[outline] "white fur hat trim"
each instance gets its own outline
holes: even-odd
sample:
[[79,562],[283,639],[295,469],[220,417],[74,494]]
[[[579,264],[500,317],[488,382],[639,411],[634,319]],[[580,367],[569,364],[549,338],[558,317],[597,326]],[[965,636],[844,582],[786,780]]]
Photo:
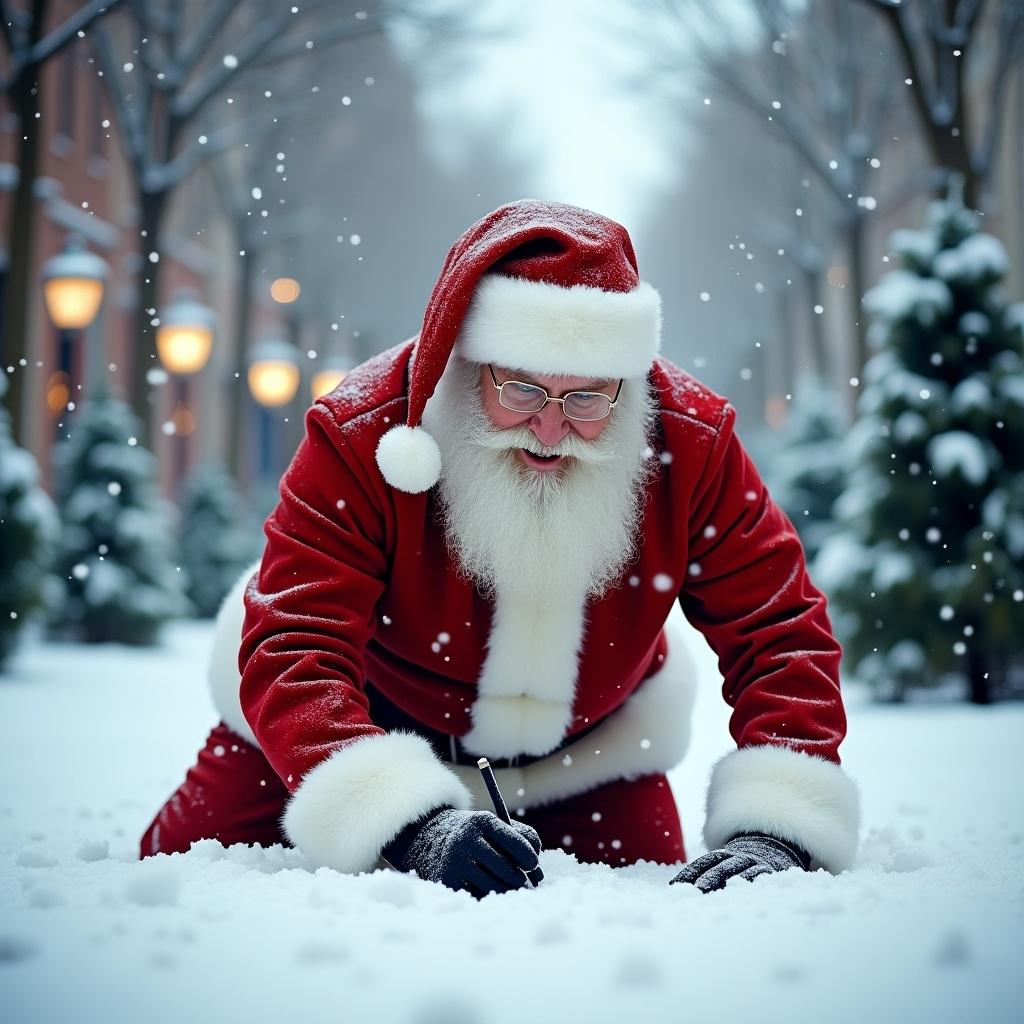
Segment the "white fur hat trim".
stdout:
[[455,347],[458,353],[471,361],[554,375],[581,375],[612,378],[645,376],[660,348],[661,306],[659,293],[645,281],[629,292],[614,292],[583,285],[564,286],[487,274],[478,284]]

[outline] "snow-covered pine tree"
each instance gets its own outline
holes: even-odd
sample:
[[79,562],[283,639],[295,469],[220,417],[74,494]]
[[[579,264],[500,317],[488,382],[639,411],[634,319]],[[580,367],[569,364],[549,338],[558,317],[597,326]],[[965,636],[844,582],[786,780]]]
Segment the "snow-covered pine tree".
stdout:
[[845,529],[827,542],[814,566],[815,579],[831,595],[837,610],[836,625],[845,644],[848,669],[893,699],[900,699],[908,688],[933,686],[948,678],[966,678],[970,700],[985,704],[1009,686],[1016,686],[1024,669],[1024,321],[1024,307],[1008,305],[999,286],[1008,264],[999,240],[980,231],[978,217],[964,207],[955,188],[947,200],[931,203],[925,231],[897,231],[890,241],[902,263],[865,296],[864,305],[873,320],[869,340],[876,351],[865,368],[858,422],[849,435],[849,484],[834,506]]
[[833,503],[843,489],[845,479],[841,445],[845,429],[840,398],[826,381],[815,375],[806,375],[797,380],[785,425],[771,439],[770,451],[765,451],[766,476],[773,499],[787,514],[800,534],[808,560],[812,560],[835,527],[832,512]]
[[56,564],[64,585],[64,600],[52,623],[57,631],[88,642],[154,643],[161,625],[170,618],[188,612],[181,579],[173,559],[172,506],[160,497],[155,485],[155,457],[137,444],[137,422],[126,404],[102,396],[81,406],[70,422],[70,436],[57,444],[54,457],[63,530]]
[[[53,503],[38,484],[38,467],[32,455],[14,444],[7,410],[0,403],[0,669],[13,652],[20,632],[33,612],[41,611],[52,596],[53,586],[56,582],[49,572],[58,533],[58,519]],[[7,388],[6,376],[0,372],[0,400]]]
[[186,574],[187,595],[201,617],[215,616],[223,598],[242,572],[258,555],[261,548],[261,537],[235,485],[234,479],[223,466],[208,463],[195,473],[187,486],[182,507],[180,538],[182,566]]

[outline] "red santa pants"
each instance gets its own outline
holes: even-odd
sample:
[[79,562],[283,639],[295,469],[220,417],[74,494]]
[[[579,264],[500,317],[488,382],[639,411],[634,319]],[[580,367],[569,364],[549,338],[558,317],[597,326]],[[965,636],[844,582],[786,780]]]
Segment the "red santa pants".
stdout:
[[[193,842],[213,838],[224,844],[290,845],[279,825],[289,793],[260,750],[245,741],[222,723],[213,729],[183,783],[162,808],[141,839],[141,856],[187,851]],[[616,781],[543,807],[529,808],[519,817],[537,830],[546,849],[562,848],[583,862],[629,865],[641,859],[669,864],[686,860],[678,810],[665,775],[653,774],[631,781]]]

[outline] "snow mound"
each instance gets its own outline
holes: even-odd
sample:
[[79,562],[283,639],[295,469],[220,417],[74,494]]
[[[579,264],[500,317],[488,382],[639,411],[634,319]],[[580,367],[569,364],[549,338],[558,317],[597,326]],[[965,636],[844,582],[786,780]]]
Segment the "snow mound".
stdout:
[[176,865],[172,863],[172,857],[161,855],[142,862],[135,866],[124,887],[123,893],[126,901],[145,907],[177,906],[179,900],[180,890],[180,878]]
[[[1024,777],[1024,705],[978,708],[920,700],[899,708],[872,703],[860,687],[846,686],[850,734],[842,749],[845,766],[861,790],[865,829],[855,866],[840,875],[791,871],[731,885],[707,897],[690,886],[669,886],[676,867],[643,862],[624,868],[581,864],[562,851],[543,851],[544,884],[482,900],[388,870],[352,876],[312,866],[295,849],[196,843],[188,853],[136,861],[138,838],[184,772],[212,723],[203,678],[210,626],[173,625],[163,649],[29,644],[0,691],[0,1000],[4,1020],[168,1024],[189,1020],[278,1024],[283,1017],[334,1017],[377,1024],[523,1024],[523,1020],[621,1024],[623,1019],[672,1024],[684,1017],[818,1024],[827,1005],[830,1024],[861,1024],[866,1020],[1016,1021],[1019,1015],[1020,879],[1024,866],[1019,779]],[[714,651],[695,647],[700,674],[691,754],[670,776],[691,857],[697,856],[710,766],[732,746]],[[889,655],[912,671],[916,652],[897,644]],[[159,727],[136,728],[141,716]]]

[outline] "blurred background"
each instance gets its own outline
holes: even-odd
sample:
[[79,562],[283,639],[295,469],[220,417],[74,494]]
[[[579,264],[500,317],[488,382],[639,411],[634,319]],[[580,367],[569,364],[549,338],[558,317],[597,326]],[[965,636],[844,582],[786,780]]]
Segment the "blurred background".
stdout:
[[0,664],[34,615],[54,638],[151,644],[168,618],[212,615],[236,575],[261,550],[260,524],[301,435],[304,409],[360,361],[414,334],[450,244],[475,220],[507,200],[530,195],[592,208],[625,224],[665,310],[663,352],[739,407],[741,435],[802,538],[846,651],[845,670],[893,701],[925,688],[982,703],[1024,692],[1024,314],[1024,40],[1024,5],[1017,0],[638,0],[395,0],[388,2],[245,0],[1,0],[0,35]]

